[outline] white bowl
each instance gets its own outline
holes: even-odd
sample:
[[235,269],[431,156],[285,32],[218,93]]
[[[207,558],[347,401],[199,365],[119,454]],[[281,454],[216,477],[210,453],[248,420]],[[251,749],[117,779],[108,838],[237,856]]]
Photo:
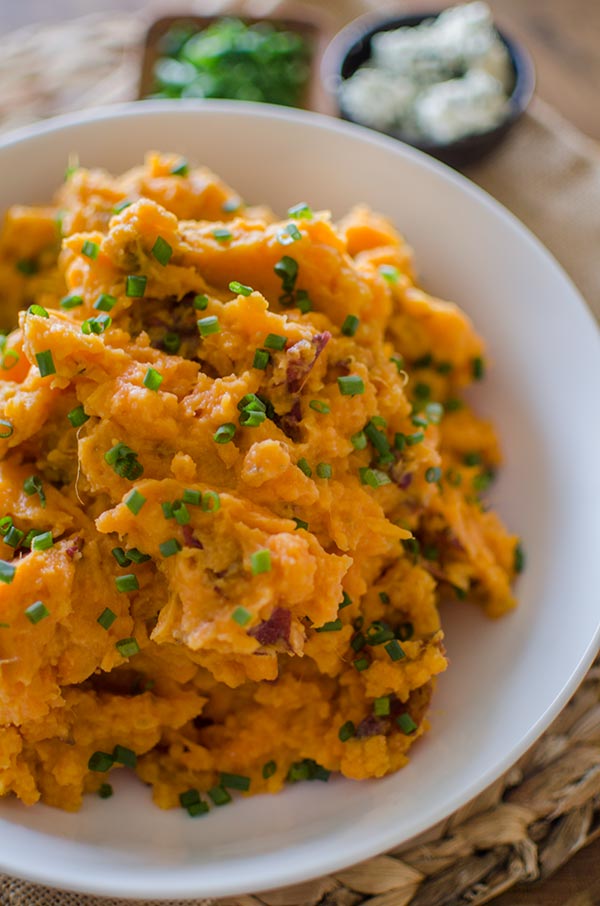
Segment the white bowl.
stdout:
[[251,202],[265,201],[281,212],[302,199],[340,215],[360,200],[391,216],[413,244],[425,287],[461,303],[489,343],[493,368],[477,394],[477,406],[497,422],[507,459],[492,499],[512,529],[523,536],[529,564],[518,585],[521,607],[502,621],[490,622],[468,604],[452,604],[443,611],[451,667],[441,679],[433,703],[431,732],[415,749],[408,768],[380,781],[300,784],[277,796],[246,799],[194,821],[181,811],[165,813],[152,806],[149,791],[133,779],[121,778],[110,802],[90,796],[76,816],[42,806],[27,809],[13,800],[0,804],[0,870],[48,884],[98,894],[162,898],[233,895],[289,884],[331,872],[406,841],[460,807],[508,768],[549,724],[575,690],[597,650],[600,633],[598,527],[600,423],[598,417],[600,348],[595,324],[574,287],[538,241],[503,208],[460,176],[400,143],[364,129],[308,113],[252,104],[169,101],[137,103],[56,119],[5,138],[0,142],[0,210],[13,202],[46,201],[62,179],[68,152],[77,151],[83,164],[120,171],[139,162],[146,149],[173,150],[215,169]]

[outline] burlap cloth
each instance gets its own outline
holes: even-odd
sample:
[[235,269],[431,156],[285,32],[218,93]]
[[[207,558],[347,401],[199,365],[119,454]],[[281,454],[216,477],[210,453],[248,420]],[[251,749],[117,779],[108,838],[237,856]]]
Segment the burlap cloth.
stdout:
[[[600,833],[600,658],[566,709],[536,745],[504,777],[445,822],[394,853],[381,856],[330,877],[283,890],[220,901],[219,906],[407,906],[479,906],[518,883],[546,877]],[[509,208],[547,245],[571,276],[598,318],[600,314],[600,149],[538,99],[501,149],[466,174]],[[0,38],[0,129],[4,130],[48,115],[136,97],[140,43],[150,16],[118,15],[90,17],[43,28],[32,26]],[[96,898],[47,889],[0,875],[0,905],[9,906],[118,906],[126,901]],[[327,6],[337,25],[376,4],[374,0],[336,0]],[[278,3],[265,1],[253,5],[262,15],[276,8]],[[225,0],[209,4],[220,11],[232,5]]]

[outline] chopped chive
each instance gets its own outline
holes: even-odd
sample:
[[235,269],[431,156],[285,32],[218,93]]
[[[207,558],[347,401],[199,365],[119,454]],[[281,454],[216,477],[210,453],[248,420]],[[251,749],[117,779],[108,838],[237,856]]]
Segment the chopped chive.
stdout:
[[53,536],[51,531],[46,531],[36,535],[31,541],[31,551],[44,551],[52,548],[54,543]]
[[420,544],[416,538],[409,538],[407,539],[403,539],[401,543],[404,549],[409,553],[413,554],[415,557],[419,555],[420,551]]
[[355,335],[360,323],[359,317],[349,314],[345,319],[341,328],[341,333],[346,336],[351,337]]
[[112,209],[113,213],[117,214],[128,207],[133,204],[133,200],[125,198],[115,204]]
[[219,427],[213,436],[214,441],[219,444],[226,444],[233,440],[236,430],[235,424],[231,423],[225,423]]
[[424,412],[430,424],[438,424],[440,423],[444,413],[444,409],[443,405],[437,402],[428,402],[425,406]]
[[251,781],[249,777],[231,773],[226,773],[222,772],[220,775],[220,785],[226,788],[244,791],[249,791]]
[[195,310],[206,310],[209,300],[208,296],[204,294],[197,294],[194,298],[193,302],[193,306]]
[[4,419],[0,419],[0,439],[5,439],[11,436],[14,432],[14,427],[12,423],[8,420]]
[[355,668],[359,673],[369,668],[370,663],[368,659],[364,657],[361,657],[353,662]]
[[201,506],[202,511],[205,512],[216,513],[220,508],[221,504],[219,494],[216,492],[210,490],[204,492],[202,499]]
[[444,407],[447,412],[456,411],[463,408],[464,405],[461,399],[455,398],[451,398],[445,401]]
[[250,558],[250,562],[252,575],[257,575],[268,572],[270,571],[272,566],[271,559],[271,552],[267,549],[263,549],[253,553]]
[[364,431],[360,431],[350,437],[352,445],[356,450],[362,450],[366,448],[367,444],[367,439]]
[[342,624],[341,619],[335,619],[337,620],[327,622],[320,627],[316,628],[316,633],[321,633],[336,632],[342,630]]
[[137,766],[137,755],[133,750],[117,744],[114,748],[112,755],[114,762],[133,769]]
[[354,723],[351,721],[347,721],[340,727],[338,733],[338,737],[341,742],[345,742],[354,737],[356,732]]
[[49,376],[56,373],[56,369],[51,350],[46,350],[35,355],[41,377]]
[[110,327],[112,323],[111,317],[107,314],[102,314],[93,318],[89,318],[82,322],[81,329],[85,335],[95,334],[93,335],[100,335]]
[[176,501],[173,505],[173,514],[176,521],[181,526],[190,524],[191,517],[186,505],[183,501]]
[[159,549],[161,554],[164,558],[168,558],[176,554],[182,550],[181,546],[177,539],[172,538],[164,542],[159,545]]
[[319,478],[326,479],[330,479],[333,473],[331,464],[326,463],[322,462],[317,464],[316,469],[316,473]]
[[384,485],[391,483],[391,480],[386,473],[376,469],[368,468],[360,468],[359,473],[361,484],[374,488],[378,488]]
[[215,806],[222,806],[231,802],[232,798],[228,792],[222,786],[216,786],[208,790],[208,795]]
[[331,411],[330,407],[326,402],[319,400],[314,399],[309,402],[309,407],[315,411],[322,414],[327,414]]
[[399,374],[401,374],[404,368],[404,357],[398,354],[395,354],[390,357],[390,362],[394,363]]
[[102,612],[97,619],[97,623],[106,631],[110,628],[117,618],[117,616],[111,609],[107,607]]
[[36,601],[25,610],[25,615],[30,622],[35,625],[50,615],[50,613],[42,601]]
[[83,242],[81,249],[81,254],[87,257],[92,260],[96,260],[98,256],[99,252],[99,245],[92,241],[87,240]]
[[424,558],[429,561],[435,561],[439,559],[439,549],[432,545],[424,545],[422,549],[422,554]]
[[187,808],[188,815],[191,817],[197,817],[197,816],[209,813],[210,809],[207,803],[203,801],[200,801],[192,805]]
[[445,361],[439,362],[436,366],[436,370],[439,374],[446,375],[451,374],[455,366],[450,362]]
[[4,543],[11,547],[15,549],[18,548],[22,541],[25,536],[24,532],[11,525],[4,537]]
[[414,625],[410,622],[403,622],[398,626],[396,630],[396,637],[402,641],[407,641],[413,637],[414,633]]
[[298,274],[298,264],[296,260],[286,255],[281,258],[274,266],[274,272],[281,279],[284,292],[293,292]]
[[24,481],[23,490],[27,496],[32,496],[38,494],[42,508],[46,508],[46,497],[43,488],[42,480],[37,476],[30,476]]
[[352,396],[362,394],[365,392],[363,380],[357,375],[350,375],[346,376],[341,376],[337,378],[338,386],[341,394]]
[[307,461],[304,457],[297,461],[297,466],[309,479],[312,475],[312,470]]
[[294,219],[302,219],[311,220],[313,217],[313,212],[310,206],[306,202],[301,202],[289,208],[287,212],[287,216]]
[[249,623],[252,618],[252,613],[242,606],[238,606],[232,613],[231,617],[237,624],[241,626],[245,626]]
[[296,292],[296,305],[302,314],[306,314],[312,310],[312,303],[309,296],[307,291],[299,289]]
[[80,427],[88,421],[90,417],[85,412],[83,405],[79,405],[68,413],[67,417],[72,426],[76,428]]
[[414,360],[413,365],[414,368],[419,369],[427,368],[431,366],[433,362],[433,357],[431,353],[427,353]]
[[261,370],[265,370],[270,361],[270,355],[268,351],[264,349],[259,349],[257,348],[254,354],[253,367]]
[[165,519],[173,519],[174,517],[173,505],[171,501],[166,501],[161,504],[162,511]]
[[95,302],[93,307],[97,310],[106,312],[110,312],[114,307],[117,303],[118,300],[113,296],[109,294],[105,293],[101,293],[97,300]]
[[429,421],[426,417],[418,415],[413,415],[411,418],[412,424],[417,427],[421,427],[425,428],[429,426]]
[[404,713],[396,718],[396,722],[404,734],[408,735],[414,732],[418,728],[417,725],[412,718],[408,713]]
[[405,653],[397,640],[394,639],[389,641],[384,645],[384,649],[387,653],[390,659],[395,662],[406,657]]
[[389,457],[390,453],[390,445],[385,433],[376,426],[374,419],[371,419],[364,428],[364,433],[379,455],[379,457]]
[[8,516],[0,518],[0,535],[2,536],[6,535],[13,526],[13,522],[12,517]]
[[279,350],[279,351],[284,349],[287,342],[287,337],[271,333],[266,336],[263,346],[268,349]]
[[223,202],[221,206],[221,210],[226,213],[233,213],[239,210],[239,209],[243,204],[242,200],[236,196],[232,196]]
[[159,235],[156,239],[152,248],[151,253],[156,260],[164,267],[169,263],[173,253],[173,249],[169,243],[164,238]]
[[388,283],[392,284],[396,284],[399,279],[400,273],[397,267],[387,264],[383,264],[379,266],[379,271],[382,276]]
[[142,298],[145,294],[147,283],[147,276],[141,275],[130,275],[126,277],[125,293],[127,297],[138,298]]
[[146,498],[136,489],[133,489],[124,500],[125,504],[134,515],[138,514],[146,502]]
[[515,547],[514,552],[514,570],[516,574],[520,573],[524,570],[526,559],[525,553],[522,545],[520,540]]
[[16,571],[16,567],[11,563],[0,559],[0,582],[5,584],[9,584],[13,581]]
[[92,771],[105,773],[113,766],[114,760],[111,754],[100,751],[95,751],[90,757],[88,761],[88,769]]
[[242,411],[244,410],[259,411],[266,412],[266,405],[260,397],[253,393],[248,393],[238,402],[237,406],[238,410]]
[[19,362],[20,358],[19,354],[16,350],[12,349],[7,350],[2,352],[0,360],[0,366],[2,369],[7,371],[12,369]]
[[131,657],[139,653],[140,649],[139,645],[136,639],[132,637],[128,637],[120,640],[115,643],[115,646],[121,655],[125,658]]
[[202,496],[200,491],[189,489],[185,489],[182,496],[183,502],[187,504],[196,506],[200,506],[202,501]]
[[340,602],[339,607],[340,610],[352,605],[353,601],[349,596],[346,591],[343,591],[342,601]]
[[426,470],[425,474],[425,478],[426,482],[430,483],[434,483],[440,481],[442,475],[442,471],[440,467],[431,467]]
[[479,356],[472,359],[472,373],[474,380],[480,380],[484,378],[485,372],[485,363],[482,357]]
[[417,432],[410,435],[405,435],[405,442],[407,446],[413,446],[423,441],[425,436],[423,432]]
[[351,641],[351,646],[354,651],[357,652],[361,651],[365,646],[367,644],[365,636],[360,632],[358,632]]
[[172,354],[176,354],[180,350],[181,346],[181,339],[178,333],[168,331],[165,335],[163,340],[163,344],[164,348],[168,353]]
[[188,175],[189,171],[189,166],[188,162],[186,158],[182,157],[179,162],[175,164],[171,167],[170,172],[172,175],[176,175],[184,177]]
[[414,393],[417,398],[422,401],[428,400],[431,395],[431,387],[427,384],[423,382],[418,382],[414,388]]
[[291,223],[282,229],[278,230],[277,235],[277,239],[279,243],[285,246],[292,244],[292,243],[301,239],[302,235],[295,224]]
[[246,427],[257,427],[266,420],[266,416],[265,412],[246,409],[240,415],[239,421],[241,426]]
[[98,796],[102,799],[106,799],[111,798],[114,792],[112,785],[108,783],[102,783],[98,789]]
[[115,584],[118,591],[122,593],[126,593],[139,590],[139,583],[136,574],[126,574],[126,575],[115,577]]
[[201,801],[199,793],[197,789],[193,788],[179,794],[179,799],[180,805],[184,808],[188,808],[193,805]]
[[293,517],[293,520],[296,524],[296,530],[301,529],[307,530],[307,532],[309,528],[309,524],[303,520],[299,519],[300,518]]
[[140,551],[136,548],[133,548],[127,551],[127,557],[132,563],[140,564],[151,560],[151,556]]
[[472,481],[473,489],[478,493],[484,493],[491,485],[495,477],[495,471],[492,469],[487,469],[474,477]]
[[390,602],[390,597],[388,593],[384,592],[379,592],[379,597],[381,602],[385,604],[389,604]]
[[26,276],[31,276],[37,273],[39,269],[38,265],[36,261],[32,259],[21,259],[16,264],[16,269],[21,273]]
[[38,316],[38,317],[49,318],[49,314],[47,310],[42,306],[38,304],[31,304],[27,310],[27,314]]
[[366,632],[367,639],[367,643],[372,646],[383,644],[394,639],[394,633],[387,624],[380,621],[374,621],[369,627]]
[[197,321],[197,325],[201,336],[204,337],[221,332],[220,329],[219,321],[217,316],[208,316]]
[[213,237],[219,242],[227,242],[233,238],[233,234],[228,229],[224,228],[216,228],[212,230]]
[[252,287],[245,285],[237,281],[231,281],[229,284],[230,291],[246,297],[252,294],[254,291]]
[[374,699],[373,704],[373,711],[374,715],[379,717],[386,716],[390,716],[390,700],[389,696],[382,696]]
[[143,382],[144,387],[156,392],[160,387],[164,379],[163,375],[152,367],[149,367],[146,372]]
[[463,463],[468,466],[475,466],[480,465],[482,461],[482,457],[481,453],[477,452],[468,452],[463,457]]
[[273,776],[276,772],[277,766],[275,761],[272,760],[266,763],[265,763],[262,769],[262,777],[266,780]]

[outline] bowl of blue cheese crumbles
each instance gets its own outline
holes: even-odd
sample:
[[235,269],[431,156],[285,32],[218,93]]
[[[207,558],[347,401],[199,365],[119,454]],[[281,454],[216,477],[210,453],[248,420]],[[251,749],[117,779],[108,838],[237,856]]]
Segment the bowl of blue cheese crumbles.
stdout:
[[479,158],[496,146],[526,107],[533,93],[534,81],[533,65],[527,51],[496,29],[489,6],[480,0],[448,8],[437,14],[406,15],[383,20],[367,16],[352,23],[336,36],[323,60],[323,76],[326,86],[335,93],[340,114],[344,118],[399,138],[455,166],[462,166]]

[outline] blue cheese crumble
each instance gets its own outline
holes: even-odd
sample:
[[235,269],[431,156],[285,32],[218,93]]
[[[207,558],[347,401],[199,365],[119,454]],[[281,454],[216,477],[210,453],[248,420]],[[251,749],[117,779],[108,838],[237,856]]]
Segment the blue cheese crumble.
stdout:
[[509,55],[494,26],[491,12],[486,3],[477,1],[447,9],[438,16],[419,25],[378,33],[372,38],[372,58],[339,86],[341,107],[353,120],[379,130],[399,133],[411,141],[447,143],[471,134],[483,133],[495,127],[506,117],[514,73]]

